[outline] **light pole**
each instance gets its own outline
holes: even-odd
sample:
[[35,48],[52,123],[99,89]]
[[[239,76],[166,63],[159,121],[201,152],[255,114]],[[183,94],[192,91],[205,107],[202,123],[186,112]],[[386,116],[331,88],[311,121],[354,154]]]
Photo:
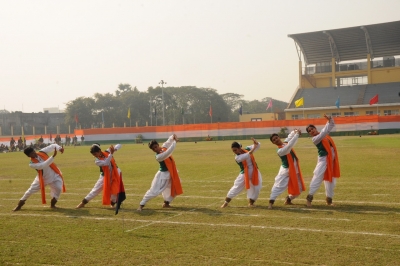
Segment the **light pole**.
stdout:
[[[152,104],[153,100],[154,100],[161,95],[157,95],[152,98],[150,95],[150,111],[151,125],[152,127],[152,120],[153,112],[152,114],[153,108],[152,110]],[[157,124],[157,119],[155,116],[156,122]],[[154,109],[156,107],[154,106],[153,106]]]
[[165,84],[167,84],[167,82],[165,82],[162,80],[158,83],[161,84],[162,88],[162,95],[163,109],[163,125],[165,125],[165,119],[164,108],[165,110],[164,105],[164,101],[163,86]]

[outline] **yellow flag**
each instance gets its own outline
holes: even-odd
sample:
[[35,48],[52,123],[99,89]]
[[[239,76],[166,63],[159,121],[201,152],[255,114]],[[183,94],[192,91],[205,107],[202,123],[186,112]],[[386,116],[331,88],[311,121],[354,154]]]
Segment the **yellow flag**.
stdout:
[[305,105],[304,104],[304,98],[303,97],[299,99],[300,100],[295,101],[295,106],[298,107]]
[[129,107],[127,117],[130,118],[130,109]]

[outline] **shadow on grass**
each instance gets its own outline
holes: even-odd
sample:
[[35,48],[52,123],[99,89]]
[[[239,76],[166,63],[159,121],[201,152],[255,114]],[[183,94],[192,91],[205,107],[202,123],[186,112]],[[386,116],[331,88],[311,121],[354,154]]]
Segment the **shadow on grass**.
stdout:
[[386,215],[392,213],[400,214],[400,208],[398,207],[379,206],[373,205],[362,205],[340,204],[335,204],[335,206],[330,206],[314,204],[311,208],[308,207],[304,204],[295,204],[287,206],[281,205],[274,206],[272,210],[268,209],[268,206],[258,206],[257,209],[264,209],[268,211],[272,211],[276,210],[289,212],[302,213],[324,212],[327,213],[342,212],[346,213],[363,214],[367,214]]

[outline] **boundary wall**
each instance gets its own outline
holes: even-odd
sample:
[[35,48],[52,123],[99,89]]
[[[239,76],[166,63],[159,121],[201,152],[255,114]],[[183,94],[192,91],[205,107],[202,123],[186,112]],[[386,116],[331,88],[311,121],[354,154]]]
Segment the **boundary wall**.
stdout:
[[[182,141],[198,141],[205,140],[209,136],[214,140],[222,140],[245,139],[252,137],[261,138],[268,138],[273,133],[278,133],[284,126],[288,129],[287,133],[296,128],[300,128],[303,132],[303,136],[307,136],[305,129],[308,124],[314,124],[320,131],[326,123],[326,118],[318,118],[316,119],[286,120],[248,122],[233,122],[202,124],[173,125],[165,126],[129,127],[89,129],[76,129],[73,134],[67,134],[71,136],[76,135],[78,138],[78,142],[80,142],[80,137],[84,135],[86,144],[97,142],[134,142],[138,135],[142,136],[143,141],[154,139],[162,141],[166,139],[173,133],[177,134],[178,138]],[[376,131],[380,134],[387,134],[400,133],[400,115],[386,116],[371,115],[369,116],[335,117],[334,120],[336,125],[330,135],[335,136],[358,135],[365,135],[372,131]],[[35,142],[41,135],[29,136],[25,136],[27,145]],[[9,146],[10,136],[5,137],[0,137],[0,142]],[[44,143],[50,143],[49,136],[43,136]],[[63,141],[66,134],[61,134]],[[21,136],[14,136],[15,141]]]

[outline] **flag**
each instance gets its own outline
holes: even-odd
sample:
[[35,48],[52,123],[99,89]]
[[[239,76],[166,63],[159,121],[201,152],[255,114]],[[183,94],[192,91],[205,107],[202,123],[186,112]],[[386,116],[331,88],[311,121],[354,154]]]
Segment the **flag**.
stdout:
[[242,105],[240,105],[239,112],[240,115],[242,115]]
[[182,106],[181,109],[181,114],[184,115],[184,110]]
[[270,107],[271,109],[272,111],[272,105],[273,107],[272,103],[272,99],[270,99],[270,101],[266,109],[267,111]]
[[295,105],[296,107],[303,106],[304,106],[304,98],[303,97],[299,99],[300,100],[295,101]]
[[212,117],[212,106],[210,104],[209,116]]
[[370,105],[378,103],[378,94],[376,95],[370,99],[369,103]]
[[338,97],[335,103],[335,105],[339,110],[340,104],[340,97]]
[[117,194],[117,201],[115,207],[115,215],[117,215],[119,210],[122,203],[126,198],[126,196],[122,179],[122,172],[120,175],[120,185],[119,190]]
[[79,122],[77,114],[76,113],[74,119],[77,124]]
[[131,117],[130,112],[130,106],[128,110],[127,118],[130,118]]

